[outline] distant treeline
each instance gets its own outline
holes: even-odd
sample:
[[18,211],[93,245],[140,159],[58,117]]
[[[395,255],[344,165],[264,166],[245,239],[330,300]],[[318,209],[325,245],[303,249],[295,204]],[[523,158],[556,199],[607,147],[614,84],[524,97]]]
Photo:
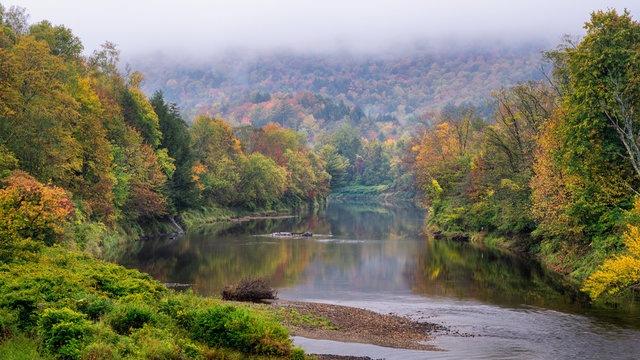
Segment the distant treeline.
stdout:
[[402,122],[417,120],[426,113],[440,110],[449,104],[469,104],[482,108],[493,90],[521,81],[541,79],[544,75],[540,69],[540,52],[545,46],[536,44],[514,47],[489,43],[480,45],[441,50],[410,49],[386,55],[346,55],[332,54],[306,55],[289,52],[264,53],[257,55],[222,55],[203,62],[183,61],[161,56],[138,58],[131,62],[148,76],[148,80],[144,87],[147,91],[162,89],[166,97],[183,108],[189,119],[194,119],[203,111],[218,111],[229,104],[245,100],[250,92],[290,94],[307,91],[327,97],[335,102],[356,105],[369,117],[375,118],[381,115],[390,115]]

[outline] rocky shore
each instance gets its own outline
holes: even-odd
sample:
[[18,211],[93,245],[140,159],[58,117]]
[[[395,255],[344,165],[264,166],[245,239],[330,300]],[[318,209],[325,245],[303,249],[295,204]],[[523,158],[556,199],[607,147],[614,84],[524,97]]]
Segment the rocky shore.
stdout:
[[[439,324],[417,321],[391,314],[382,314],[359,308],[328,304],[278,300],[269,301],[270,306],[279,309],[291,310],[300,315],[295,319],[283,317],[283,321],[291,330],[291,335],[313,339],[360,343],[395,348],[415,350],[440,350],[433,345],[427,343],[433,339],[433,333],[450,333],[449,329]],[[332,355],[321,355],[318,359],[368,359],[364,357],[348,357]],[[307,321],[299,321],[300,317]]]

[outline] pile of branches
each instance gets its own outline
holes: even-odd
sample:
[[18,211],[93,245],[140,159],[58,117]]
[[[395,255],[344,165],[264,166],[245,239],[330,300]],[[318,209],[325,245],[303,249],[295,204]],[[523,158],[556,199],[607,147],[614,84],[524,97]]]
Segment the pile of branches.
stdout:
[[264,299],[275,299],[277,295],[277,291],[271,287],[269,281],[263,278],[254,279],[246,278],[232,285],[227,285],[221,293],[223,300],[244,301],[259,302]]

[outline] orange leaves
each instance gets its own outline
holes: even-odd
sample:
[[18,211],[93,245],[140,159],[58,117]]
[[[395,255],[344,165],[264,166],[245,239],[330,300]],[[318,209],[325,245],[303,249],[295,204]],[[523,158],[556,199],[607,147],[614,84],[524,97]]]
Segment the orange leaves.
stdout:
[[[433,180],[437,180],[440,184],[439,186],[447,187],[448,178],[447,174],[452,167],[459,153],[459,149],[458,144],[451,127],[446,121],[430,128],[424,132],[419,143],[412,148],[415,155],[415,165],[417,183],[419,188],[426,193],[433,191]],[[430,201],[429,198],[424,200]]]
[[35,252],[42,244],[51,245],[56,241],[58,236],[62,233],[63,226],[69,217],[73,215],[73,205],[69,200],[65,191],[55,186],[42,184],[26,173],[16,170],[8,178],[2,181],[8,185],[0,191],[0,261],[6,262],[12,260],[14,256],[26,252]]

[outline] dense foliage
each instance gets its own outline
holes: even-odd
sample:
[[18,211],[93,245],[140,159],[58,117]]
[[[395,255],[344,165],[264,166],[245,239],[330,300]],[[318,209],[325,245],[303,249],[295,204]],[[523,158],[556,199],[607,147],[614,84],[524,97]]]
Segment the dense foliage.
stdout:
[[33,337],[43,356],[64,359],[151,359],[224,358],[234,351],[246,354],[286,357],[291,353],[292,347],[288,332],[273,315],[239,305],[225,304],[215,300],[201,298],[191,294],[179,294],[171,292],[145,274],[65,250],[59,247],[43,249],[42,254],[23,263],[16,262],[0,268],[0,348],[25,337]]
[[[150,100],[140,89],[144,77],[137,71],[123,76],[118,70],[119,53],[114,44],[107,43],[89,57],[81,56],[82,45],[69,29],[45,21],[29,26],[24,9],[13,7],[7,10],[0,28],[0,104],[0,174],[7,176],[14,170],[20,170],[40,181],[50,183],[68,192],[80,219],[109,227],[126,224],[151,224],[167,216],[202,207],[236,207],[250,210],[297,206],[326,196],[329,191],[330,176],[325,169],[326,162],[306,145],[305,137],[288,127],[277,128],[273,124],[254,130],[248,143],[242,144],[224,120],[200,116],[191,126],[183,120],[176,105],[165,101],[161,92],[156,92]],[[287,152],[277,150],[288,140]]]
[[[441,109],[449,103],[461,104],[466,103],[482,106],[492,90],[524,80],[543,77],[538,70],[541,44],[529,44],[516,48],[488,42],[474,45],[453,43],[438,47],[420,43],[413,47],[392,49],[386,54],[344,54],[336,53],[302,54],[291,52],[259,53],[255,55],[239,53],[222,55],[200,61],[180,61],[174,58],[156,56],[133,59],[132,63],[147,74],[150,80],[145,89],[149,90],[162,89],[170,100],[178,103],[192,119],[204,111],[213,116],[240,112],[225,108],[232,103],[241,102],[246,109],[255,108],[251,103],[272,103],[278,108],[287,95],[273,97],[278,94],[298,94],[293,97],[307,97],[306,90],[330,99],[340,108],[343,103],[355,105],[374,120],[387,122],[386,115],[403,122],[417,120],[427,112]],[[265,116],[244,111],[248,120],[257,121]],[[330,122],[330,117],[313,112],[314,118]],[[299,101],[304,109],[312,108]]]
[[[116,265],[98,260],[87,254],[76,253],[65,248],[73,245],[63,235],[63,229],[72,221],[73,207],[63,190],[54,186],[44,185],[22,172],[16,170],[6,181],[9,185],[0,191],[1,246],[0,283],[0,354],[13,347],[41,355],[61,359],[147,359],[225,358],[228,352],[218,348],[229,348],[244,354],[285,357],[293,353],[288,331],[272,315],[244,307],[201,298],[191,294],[177,294],[169,291],[162,285],[145,274]],[[21,339],[32,339],[22,346]]]
[[640,25],[627,13],[612,11],[592,13],[590,22],[586,24],[587,35],[577,43],[568,42],[546,55],[555,67],[548,81],[523,83],[495,93],[496,112],[490,122],[480,121],[475,108],[459,107],[442,112],[424,132],[414,140],[412,149],[418,185],[424,195],[423,202],[429,207],[431,224],[448,233],[489,235],[517,239],[512,244],[540,254],[558,269],[582,278],[593,272],[598,264],[612,256],[588,281],[586,289],[595,297],[609,287],[612,292],[640,282],[634,238],[639,217],[631,210],[640,186],[638,159],[640,119],[638,76],[640,72]]

